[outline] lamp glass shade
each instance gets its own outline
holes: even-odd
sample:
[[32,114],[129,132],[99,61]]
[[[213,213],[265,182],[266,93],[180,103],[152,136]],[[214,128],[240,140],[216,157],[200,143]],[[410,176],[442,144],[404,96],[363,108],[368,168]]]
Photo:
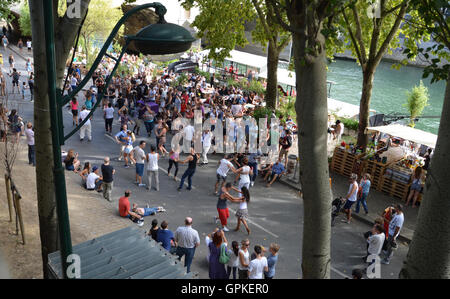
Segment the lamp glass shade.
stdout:
[[189,50],[194,39],[189,31],[183,27],[172,23],[157,23],[149,25],[142,29],[134,36],[128,36],[127,38],[132,41],[139,52],[145,55],[159,55],[179,53]]

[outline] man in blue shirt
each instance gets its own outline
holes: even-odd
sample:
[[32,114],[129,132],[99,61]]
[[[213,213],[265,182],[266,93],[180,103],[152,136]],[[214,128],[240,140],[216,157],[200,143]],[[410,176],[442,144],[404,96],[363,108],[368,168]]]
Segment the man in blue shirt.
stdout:
[[127,144],[126,145],[126,141],[124,138],[128,136],[127,133],[127,125],[123,125],[122,130],[114,136],[117,143],[119,143],[121,147],[120,152],[120,154],[118,160],[121,161],[122,161],[123,155],[123,153]]
[[156,240],[159,244],[160,241],[162,243],[162,247],[164,247],[167,251],[172,252],[171,248],[173,247],[175,250],[175,245],[174,236],[173,232],[168,229],[168,224],[166,220],[161,223],[161,227],[162,228],[157,231],[157,236]]
[[281,156],[274,165],[273,163],[273,165],[270,172],[267,173],[265,179],[266,180],[268,179],[267,187],[270,187],[277,178],[281,177],[285,172],[285,168],[283,164],[281,162]]
[[272,243],[269,249],[271,254],[267,257],[268,265],[268,271],[266,272],[264,272],[265,279],[272,279],[275,275],[275,269],[278,259],[278,252],[280,248],[280,247],[278,244],[274,243]]
[[368,208],[366,200],[368,196],[370,189],[371,184],[370,177],[371,179],[370,174],[366,173],[363,177],[361,181],[359,186],[361,189],[361,193],[357,201],[356,206],[355,213],[359,213],[360,209],[360,204],[362,204],[365,211],[366,215],[368,214]]

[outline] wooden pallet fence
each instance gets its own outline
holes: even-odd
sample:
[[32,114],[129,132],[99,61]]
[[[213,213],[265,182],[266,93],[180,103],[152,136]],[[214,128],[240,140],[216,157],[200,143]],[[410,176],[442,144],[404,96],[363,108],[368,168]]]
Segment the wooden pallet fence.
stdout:
[[331,170],[347,177],[350,177],[351,173],[355,172],[359,172],[358,170],[360,167],[356,163],[359,159],[361,155],[359,154],[354,154],[340,148],[341,147],[336,147],[332,159],[331,166]]

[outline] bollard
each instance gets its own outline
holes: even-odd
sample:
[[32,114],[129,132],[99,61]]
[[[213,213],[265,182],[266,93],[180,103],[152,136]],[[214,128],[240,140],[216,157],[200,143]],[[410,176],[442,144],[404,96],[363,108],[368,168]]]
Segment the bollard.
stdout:
[[10,222],[14,221],[13,220],[12,216],[13,214],[12,207],[13,209],[12,203],[11,186],[9,175],[5,174],[5,179],[6,191],[8,204],[9,210]]
[[20,201],[21,199],[20,195],[16,192],[15,195],[15,204],[18,217],[19,221],[20,228],[22,236],[23,245],[25,245],[25,234],[21,209]]

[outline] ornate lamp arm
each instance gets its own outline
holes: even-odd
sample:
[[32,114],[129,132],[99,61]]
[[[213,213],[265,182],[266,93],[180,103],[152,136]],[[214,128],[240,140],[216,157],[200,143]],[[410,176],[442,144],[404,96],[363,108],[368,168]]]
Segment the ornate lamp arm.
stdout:
[[126,41],[126,43],[122,50],[122,51],[110,75],[106,81],[104,87],[100,90],[98,92],[96,102],[94,106],[84,120],[79,123],[77,127],[76,127],[68,134],[61,140],[61,145],[63,145],[65,141],[75,134],[76,132],[80,130],[83,125],[90,119],[98,107],[101,102],[104,95],[105,91],[109,85],[114,75],[127,48],[129,44],[129,41]]
[[[118,22],[115,26],[98,55],[93,64],[91,68],[85,77],[75,90],[73,90],[70,94],[63,97],[61,101],[59,101],[61,107],[67,104],[77,93],[81,91],[84,86],[88,83],[97,67],[98,67],[102,59],[105,55],[108,49],[114,38],[117,34],[120,28],[126,21],[129,17],[141,10],[148,8],[155,8],[155,12],[159,17],[158,23],[166,23],[164,16],[166,14],[167,10],[162,4],[158,2],[149,3],[137,6],[132,9],[125,14],[123,16]],[[119,59],[116,64],[120,63]]]

